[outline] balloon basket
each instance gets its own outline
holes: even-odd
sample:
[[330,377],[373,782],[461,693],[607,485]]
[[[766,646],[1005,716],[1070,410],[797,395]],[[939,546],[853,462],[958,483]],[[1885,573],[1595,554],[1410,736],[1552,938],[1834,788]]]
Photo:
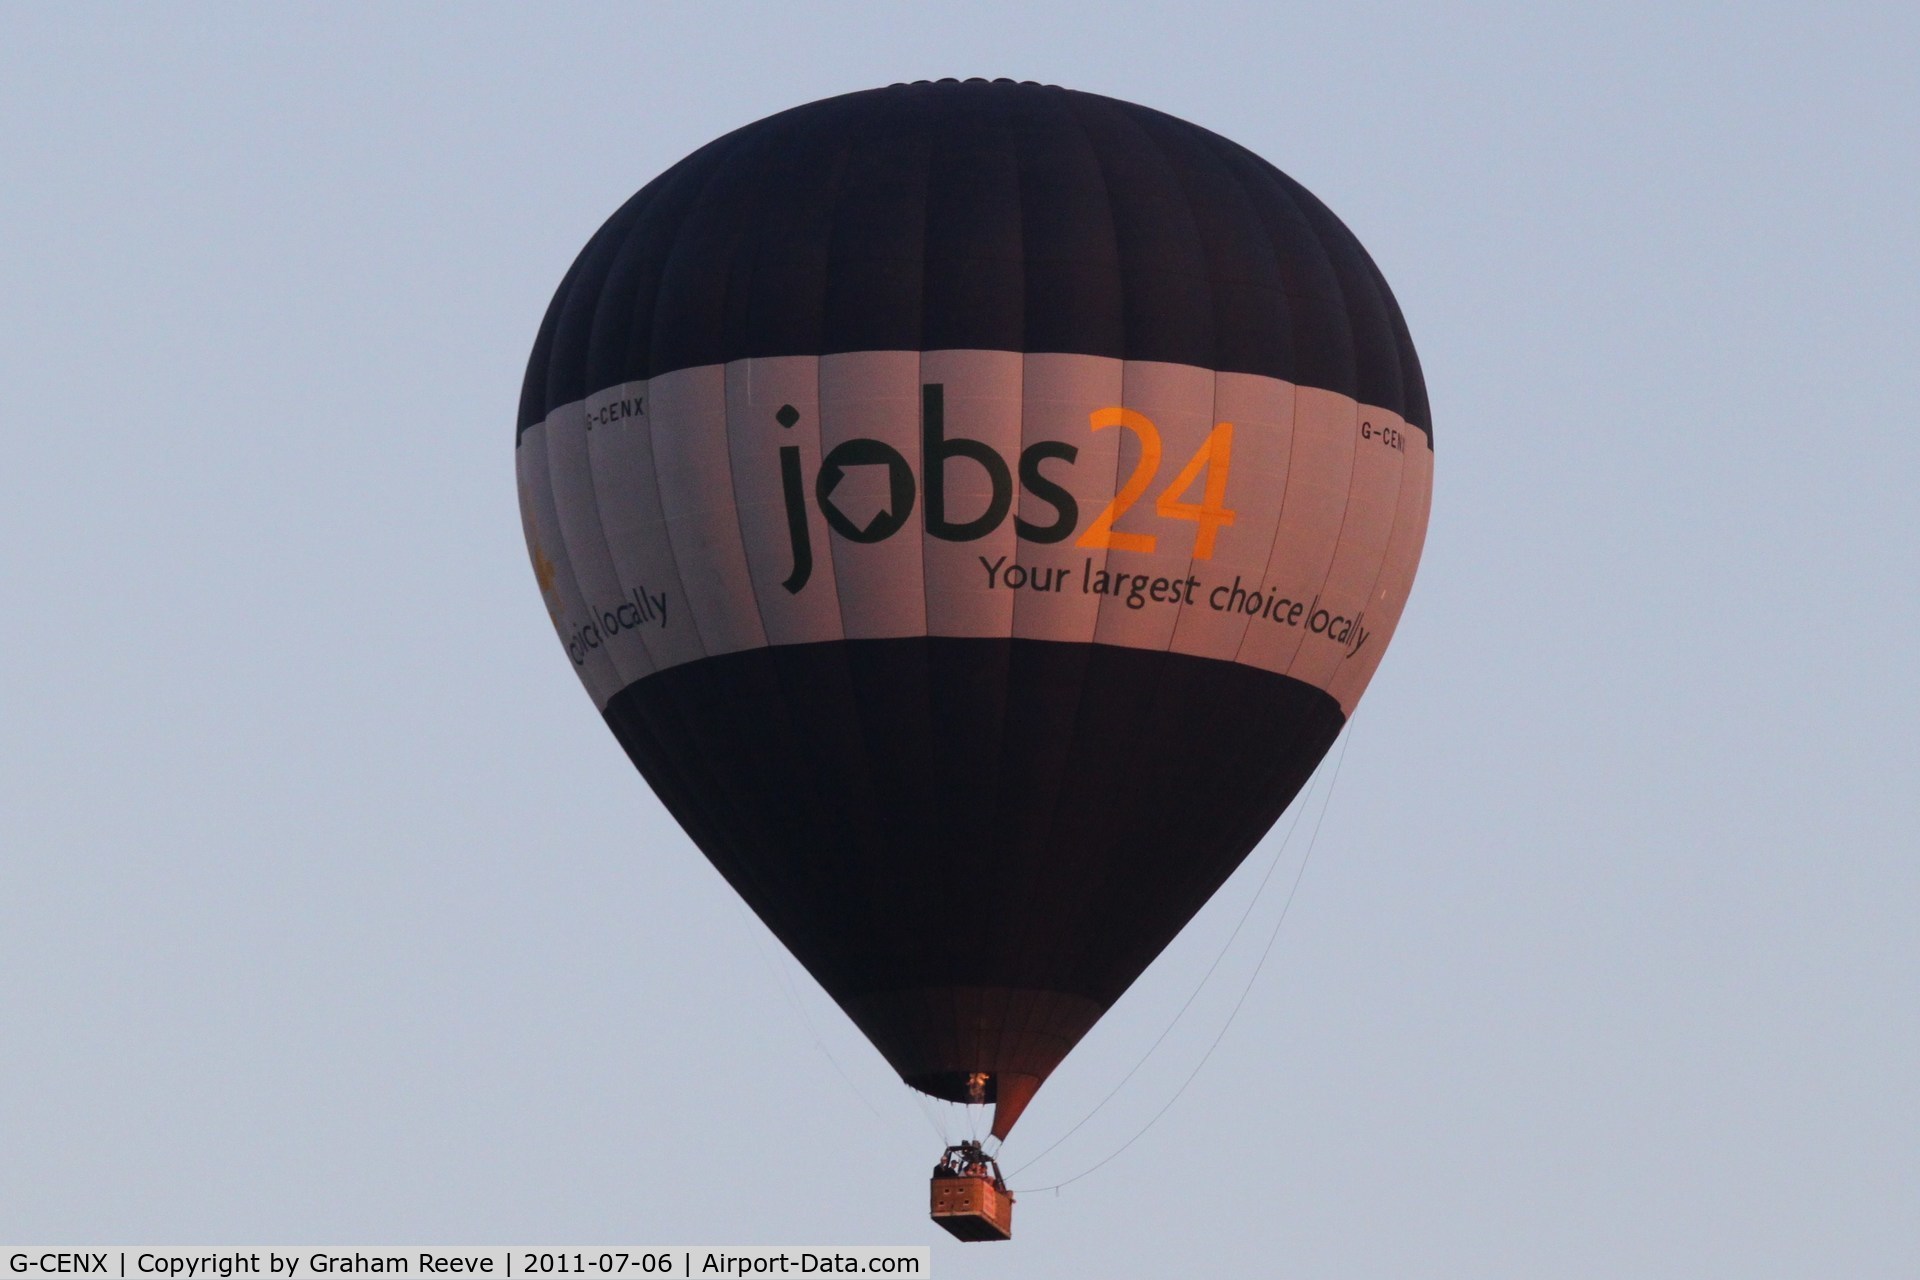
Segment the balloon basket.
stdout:
[[958,1239],[965,1242],[1010,1240],[1013,1194],[1007,1188],[996,1163],[982,1153],[978,1143],[964,1143],[947,1149],[930,1182],[931,1219]]

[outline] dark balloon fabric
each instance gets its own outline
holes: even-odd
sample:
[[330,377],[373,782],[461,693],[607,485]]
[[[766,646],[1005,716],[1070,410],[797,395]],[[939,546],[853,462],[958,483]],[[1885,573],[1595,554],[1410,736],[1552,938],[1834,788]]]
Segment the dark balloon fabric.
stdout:
[[817,102],[753,123],[702,148],[636,193],[594,236],[559,289],[533,350],[519,411],[521,429],[597,389],[678,369],[754,357],[880,350],[976,349],[1083,353],[1254,373],[1335,391],[1393,411],[1430,435],[1425,388],[1407,328],[1382,276],[1354,236],[1310,193],[1264,160],[1214,133],[1145,107],[1047,85],[973,81],[906,84]]
[[1432,424],[1408,329],[1380,273],[1352,235],[1308,192],[1241,146],[1161,113],[1098,96],[1012,81],[938,81],[851,94],[781,113],[712,142],[643,188],[595,234],[564,279],[535,341],[520,408],[518,464],[529,551],[556,631],[603,716],[639,770],[708,858],[912,1086],[946,1099],[996,1102],[1001,1137],[1054,1067],[1233,871],[1294,798],[1341,730],[1391,635],[1417,566],[1430,492]]

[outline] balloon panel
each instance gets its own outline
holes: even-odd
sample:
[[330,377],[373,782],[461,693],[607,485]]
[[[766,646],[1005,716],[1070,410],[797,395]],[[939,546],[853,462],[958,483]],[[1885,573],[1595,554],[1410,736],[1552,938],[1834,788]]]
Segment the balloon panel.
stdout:
[[1308,682],[1350,712],[1394,629],[1421,550],[1432,464],[1425,438],[1390,410],[1270,378],[1076,354],[960,351],[753,358],[620,385],[555,411],[522,435],[518,454],[532,556],[555,628],[598,707],[642,676],[688,661],[774,644],[935,636],[1088,642],[1231,661]]

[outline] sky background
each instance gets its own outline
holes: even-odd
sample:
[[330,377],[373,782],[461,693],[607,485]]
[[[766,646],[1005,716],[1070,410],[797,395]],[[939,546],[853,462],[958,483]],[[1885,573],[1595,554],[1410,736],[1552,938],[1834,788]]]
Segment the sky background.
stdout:
[[[0,41],[0,584],[0,1243],[931,1243],[936,1276],[1912,1277],[1920,1268],[1920,862],[1915,859],[1920,348],[1920,19],[1911,5],[705,4],[634,6],[6,7]],[[572,255],[625,196],[707,139],[788,106],[852,89],[946,75],[1036,79],[1143,102],[1226,134],[1288,170],[1352,226],[1395,288],[1426,367],[1437,437],[1436,499],[1421,577],[1328,792],[1331,757],[1290,845],[1277,832],[1038,1096],[1006,1153],[1016,1168],[1077,1122],[1140,1059],[1254,903],[1211,984],[1125,1089],[1014,1185],[1038,1189],[1082,1173],[1141,1131],[1247,999],[1193,1085],[1120,1157],[1058,1191],[1023,1195],[1011,1246],[956,1246],[925,1220],[926,1173],[962,1110],[921,1106],[733,897],[629,767],[552,639],[522,546],[510,454],[518,387],[537,322]],[[1264,969],[1255,969],[1324,802],[1324,824]]]

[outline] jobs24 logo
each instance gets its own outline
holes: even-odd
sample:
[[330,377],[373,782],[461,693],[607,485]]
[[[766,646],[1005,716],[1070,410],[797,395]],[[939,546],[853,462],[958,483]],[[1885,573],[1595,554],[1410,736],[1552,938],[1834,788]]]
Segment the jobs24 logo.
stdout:
[[[921,411],[923,479],[899,451],[881,440],[862,437],[843,441],[824,455],[812,486],[812,498],[833,533],[857,544],[883,542],[905,527],[924,488],[923,523],[930,537],[962,543],[985,537],[1003,524],[1013,506],[1013,468],[997,449],[978,439],[946,436],[944,420],[944,385],[935,383],[923,385]],[[1211,559],[1218,529],[1234,523],[1235,512],[1224,505],[1231,457],[1232,424],[1221,422],[1154,503],[1158,516],[1197,522],[1194,558]],[[1113,524],[1148,491],[1160,468],[1162,449],[1158,427],[1140,412],[1109,406],[1088,415],[1092,432],[1117,426],[1132,432],[1140,442],[1141,455],[1124,484],[1075,542],[1080,547],[1154,552],[1156,534],[1116,531]],[[1052,511],[1052,518],[1037,522],[1014,516],[1017,538],[1043,545],[1072,538],[1079,521],[1079,505],[1071,492],[1041,470],[1044,462],[1073,467],[1080,450],[1070,443],[1048,440],[1028,445],[1016,460],[1020,487]],[[793,570],[781,585],[796,595],[810,580],[813,563],[801,450],[795,445],[778,449]],[[851,467],[884,466],[887,475],[888,505],[862,526],[836,504],[833,495]],[[947,506],[948,467],[975,466],[987,476],[990,498],[985,510],[973,519],[953,520]],[[790,403],[778,409],[774,417],[784,429],[796,425],[801,415]],[[1197,482],[1202,490],[1199,503],[1184,500]]]

